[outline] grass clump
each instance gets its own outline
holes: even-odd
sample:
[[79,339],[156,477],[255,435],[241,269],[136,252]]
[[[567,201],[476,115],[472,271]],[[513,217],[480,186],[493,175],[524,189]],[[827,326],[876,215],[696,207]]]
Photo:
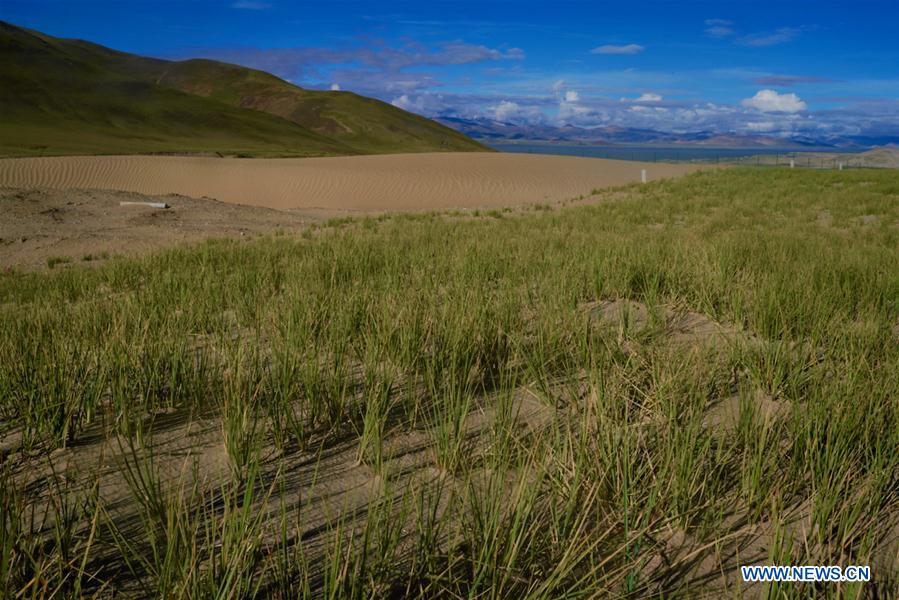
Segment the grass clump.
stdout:
[[47,267],[51,269],[59,265],[67,264],[72,262],[71,257],[59,256],[53,256],[46,259],[46,263]]

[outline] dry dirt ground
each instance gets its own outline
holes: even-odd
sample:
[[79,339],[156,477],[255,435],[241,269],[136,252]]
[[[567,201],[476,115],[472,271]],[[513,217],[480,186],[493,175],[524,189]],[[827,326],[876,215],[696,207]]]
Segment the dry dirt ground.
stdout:
[[431,210],[462,208],[494,208],[565,200],[601,188],[637,182],[645,168],[649,180],[682,175],[700,169],[695,165],[633,162],[562,156],[490,153],[429,153],[419,154],[290,159],[245,159],[186,156],[97,156],[0,159],[0,187],[120,190],[150,195],[177,194],[199,198],[207,197],[226,202],[277,209],[320,209],[346,211]]
[[[241,237],[281,230],[288,231],[302,228],[326,215],[312,211],[298,212],[282,211],[224,203],[214,200],[172,195],[150,196],[118,191],[30,189],[0,188],[0,269],[31,269],[45,267],[49,263],[69,264],[102,261],[112,256],[145,252],[187,242],[195,242],[210,237]],[[161,202],[169,205],[169,209],[157,209],[139,205],[121,206],[120,202]]]

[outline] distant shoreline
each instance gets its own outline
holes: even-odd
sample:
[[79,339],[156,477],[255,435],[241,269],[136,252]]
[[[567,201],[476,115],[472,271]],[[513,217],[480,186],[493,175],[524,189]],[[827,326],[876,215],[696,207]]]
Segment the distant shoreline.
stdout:
[[758,156],[783,156],[785,161],[791,156],[818,154],[859,156],[872,150],[867,148],[841,150],[828,147],[736,147],[635,144],[622,145],[612,144],[563,143],[543,141],[537,142],[514,141],[516,142],[494,142],[489,144],[492,148],[501,152],[555,155],[649,162],[670,161],[726,162]]
[[518,140],[496,141],[474,138],[478,141],[491,147],[528,145],[539,146],[571,146],[628,149],[632,148],[651,149],[710,149],[733,150],[760,150],[786,152],[864,152],[877,147],[840,148],[829,146],[740,146],[665,143],[661,144],[655,143],[600,143],[569,141],[535,140]]

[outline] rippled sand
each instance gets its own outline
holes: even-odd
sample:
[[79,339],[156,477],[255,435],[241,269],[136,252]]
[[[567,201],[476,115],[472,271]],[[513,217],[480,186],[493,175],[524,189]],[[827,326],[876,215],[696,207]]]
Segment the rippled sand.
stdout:
[[213,198],[225,202],[279,209],[317,209],[366,211],[496,207],[562,200],[588,193],[594,189],[640,181],[641,169],[647,169],[649,180],[680,175],[696,170],[696,166],[609,160],[561,156],[490,153],[433,153],[419,154],[289,159],[250,159],[168,156],[97,156],[0,159],[0,187],[30,187],[117,190],[151,195],[174,194]]

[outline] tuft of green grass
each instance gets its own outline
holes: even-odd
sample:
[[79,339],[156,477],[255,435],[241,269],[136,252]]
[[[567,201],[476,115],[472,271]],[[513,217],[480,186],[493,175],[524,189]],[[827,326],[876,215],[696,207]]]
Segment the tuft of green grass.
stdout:
[[82,262],[90,262],[102,260],[107,260],[111,257],[108,251],[104,251],[96,254],[89,253],[82,256]]
[[51,269],[59,265],[68,264],[72,262],[72,260],[70,257],[60,256],[54,256],[52,257],[48,257],[46,260],[47,267]]

